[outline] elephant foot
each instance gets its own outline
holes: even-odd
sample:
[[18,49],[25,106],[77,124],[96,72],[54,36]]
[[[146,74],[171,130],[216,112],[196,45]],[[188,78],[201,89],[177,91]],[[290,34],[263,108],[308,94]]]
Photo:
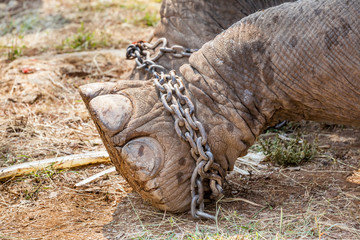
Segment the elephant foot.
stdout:
[[150,201],[154,206],[163,210],[174,212],[181,212],[189,209],[191,201],[190,186],[191,177],[196,164],[191,156],[189,144],[181,141],[174,129],[174,122],[170,113],[165,111],[154,87],[152,81],[136,81],[132,80],[113,83],[94,83],[80,87],[80,93],[86,105],[108,151],[111,159],[117,170],[144,199]]

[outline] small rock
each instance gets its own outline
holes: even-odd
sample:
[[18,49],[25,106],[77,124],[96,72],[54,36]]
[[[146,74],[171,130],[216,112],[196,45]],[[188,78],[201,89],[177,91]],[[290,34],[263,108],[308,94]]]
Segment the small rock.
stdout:
[[29,200],[20,200],[20,205],[30,205],[32,202]]
[[56,198],[58,196],[58,192],[52,192],[49,194],[49,198]]
[[300,171],[301,169],[301,167],[288,167],[287,170],[292,171]]
[[22,100],[22,103],[32,104],[41,97],[41,94],[39,93],[30,93],[26,95],[25,95]]

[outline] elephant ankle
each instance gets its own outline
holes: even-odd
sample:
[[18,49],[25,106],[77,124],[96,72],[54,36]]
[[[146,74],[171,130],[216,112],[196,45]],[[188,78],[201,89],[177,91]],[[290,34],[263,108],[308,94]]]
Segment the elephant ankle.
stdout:
[[[226,96],[226,90],[222,97],[215,90],[211,88],[211,84],[221,84],[220,80],[216,79],[210,79],[210,85],[205,76],[189,65],[185,65],[180,69],[184,77],[184,82],[194,103],[196,110],[196,116],[203,125],[208,136],[208,143],[214,155],[216,161],[225,171],[229,171],[233,170],[236,159],[240,156],[246,155],[249,147],[255,142],[256,138],[264,127],[258,123],[256,117],[252,118],[243,110],[244,108],[241,104],[231,102]],[[239,104],[243,109],[239,109]],[[226,89],[226,85],[222,87]]]

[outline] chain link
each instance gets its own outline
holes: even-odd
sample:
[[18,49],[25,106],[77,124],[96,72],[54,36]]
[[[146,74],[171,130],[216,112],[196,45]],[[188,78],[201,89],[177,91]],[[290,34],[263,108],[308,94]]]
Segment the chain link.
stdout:
[[[165,68],[155,63],[158,59],[166,53],[170,53],[174,57],[178,58],[185,57],[189,57],[197,49],[190,49],[177,45],[171,47],[167,47],[167,39],[161,38],[152,44],[141,41],[134,42],[127,47],[126,57],[129,59],[135,59],[137,65],[137,69],[144,69],[152,74],[154,84],[160,93],[160,99],[165,109],[171,113],[174,119],[174,127],[177,134],[181,140],[189,143],[191,147],[191,154],[196,162],[196,166],[191,177],[191,213],[194,218],[202,218],[216,220],[216,216],[206,213],[204,210],[205,186],[209,186],[211,193],[210,199],[219,199],[223,193],[223,184],[226,173],[219,164],[214,161],[213,155],[207,141],[207,134],[201,122],[196,118],[194,105],[190,99],[186,94],[186,90],[181,78],[172,70],[165,74]],[[156,53],[157,48],[159,49]]]

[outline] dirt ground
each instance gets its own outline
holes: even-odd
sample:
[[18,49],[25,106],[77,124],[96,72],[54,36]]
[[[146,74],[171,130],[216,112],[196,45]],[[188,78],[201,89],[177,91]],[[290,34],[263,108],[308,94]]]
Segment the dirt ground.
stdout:
[[[51,168],[0,182],[0,239],[295,239],[360,239],[360,191],[359,178],[350,178],[360,167],[360,129],[346,126],[302,122],[295,128],[285,127],[281,134],[288,135],[301,131],[303,139],[317,140],[319,151],[315,159],[298,167],[282,167],[263,161],[260,166],[248,166],[239,161],[237,167],[248,170],[251,175],[242,175],[235,171],[228,175],[225,198],[215,203],[209,203],[206,208],[219,216],[217,222],[193,220],[189,213],[177,214],[164,213],[152,207],[138,196],[120,175],[112,173],[82,187],[74,187],[77,182],[112,166],[104,164],[65,170],[55,170]],[[101,0],[48,0],[24,1],[4,0],[0,5],[0,168],[24,162],[87,152],[105,150],[77,90],[78,86],[92,82],[125,80],[134,64],[124,59],[124,47],[135,40],[149,38],[153,30],[152,26],[158,19],[159,1]],[[83,45],[76,43],[79,37],[85,40]],[[259,147],[255,146],[251,150],[255,153]]]

